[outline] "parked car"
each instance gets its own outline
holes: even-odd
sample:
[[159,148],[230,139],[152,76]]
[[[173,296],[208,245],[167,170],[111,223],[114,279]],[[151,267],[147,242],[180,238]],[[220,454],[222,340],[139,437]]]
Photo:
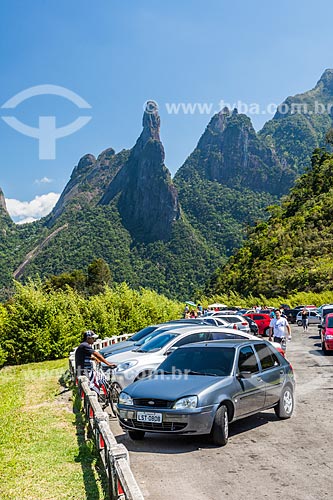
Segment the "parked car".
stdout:
[[333,313],[327,313],[324,319],[324,324],[318,328],[320,328],[321,343],[322,349],[325,354],[329,351],[333,351]]
[[[315,311],[311,310],[308,310],[308,324],[310,325],[315,324],[317,325],[321,323],[321,318],[319,314]],[[296,319],[296,323],[298,326],[302,326],[302,311],[301,311],[297,314]]]
[[[111,359],[118,364],[117,368],[112,371],[105,365],[106,370],[111,380],[112,393],[111,397],[115,403],[121,390],[133,382],[151,375],[159,364],[172,352],[179,347],[188,343],[226,339],[250,340],[257,338],[252,335],[245,332],[234,331],[229,328],[208,328],[192,329],[184,330],[182,325],[176,329],[158,334],[146,344],[139,348],[133,350],[119,353]],[[285,356],[284,348],[281,344],[274,342],[269,343],[283,356]]]
[[226,328],[233,328],[234,324],[226,321],[221,318],[217,317],[209,316],[205,316],[204,319],[205,324],[209,324],[217,327],[222,326]]
[[257,336],[259,335],[259,328],[256,322],[248,316],[247,315],[243,315],[243,316],[248,323],[249,323],[250,331],[251,334]]
[[105,357],[107,357],[114,354],[118,352],[122,352],[126,347],[128,351],[129,350],[137,346],[141,345],[151,337],[152,333],[157,330],[161,331],[162,329],[166,330],[171,328],[174,326],[185,324],[187,327],[191,324],[197,325],[200,324],[209,324],[205,319],[201,318],[194,319],[188,318],[190,319],[185,319],[175,320],[163,323],[148,326],[142,329],[131,336],[127,340],[116,343],[103,348],[99,352]]
[[253,313],[249,313],[244,315],[250,318],[254,321],[255,321],[258,326],[259,330],[259,335],[265,336],[269,336],[269,326],[271,319],[269,314]]
[[290,324],[295,324],[296,322],[296,318],[301,309],[304,309],[302,308],[292,308],[294,309],[290,309],[286,311],[285,310],[285,314],[287,319]]
[[153,375],[148,378],[133,383],[120,393],[117,409],[120,424],[134,440],[143,439],[146,432],[181,434],[209,434],[216,445],[223,446],[228,442],[229,423],[273,407],[278,418],[285,419],[291,417],[294,407],[294,391],[295,385],[293,371],[290,363],[267,342],[257,339],[246,341],[228,340],[193,344],[181,347],[166,358]]
[[226,321],[230,323],[236,324],[238,329],[247,333],[250,333],[250,328],[248,323],[243,316],[239,315],[235,315],[235,314],[231,312],[230,314],[224,314],[226,313],[216,315],[213,317],[221,318]]

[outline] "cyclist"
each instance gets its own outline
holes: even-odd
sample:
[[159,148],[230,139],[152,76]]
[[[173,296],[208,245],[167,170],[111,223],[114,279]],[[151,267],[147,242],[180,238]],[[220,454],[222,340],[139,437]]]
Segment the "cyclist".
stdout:
[[89,378],[93,368],[92,363],[92,359],[104,363],[111,368],[115,368],[116,364],[110,362],[106,359],[98,352],[93,349],[92,345],[98,337],[92,330],[88,330],[83,333],[83,339],[82,343],[78,346],[75,352],[75,358],[76,376],[85,375]]

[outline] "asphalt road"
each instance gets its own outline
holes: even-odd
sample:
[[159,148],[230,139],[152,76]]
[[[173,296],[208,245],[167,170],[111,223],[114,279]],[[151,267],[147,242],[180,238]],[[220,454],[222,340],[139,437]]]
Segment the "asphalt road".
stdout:
[[219,448],[210,444],[207,437],[167,436],[156,434],[146,434],[145,440],[134,442],[123,431],[115,420],[110,420],[112,430],[120,443],[124,444],[129,450],[132,470],[145,498],[155,500],[213,500],[228,499],[237,500],[268,499],[317,500],[333,498],[333,356],[324,356],[321,352],[317,326],[309,327],[309,332],[303,335],[301,327],[292,326],[292,338],[287,347],[287,357],[292,364],[296,378],[296,411],[291,419],[283,421],[277,419],[272,409],[230,425],[230,437],[227,446]]

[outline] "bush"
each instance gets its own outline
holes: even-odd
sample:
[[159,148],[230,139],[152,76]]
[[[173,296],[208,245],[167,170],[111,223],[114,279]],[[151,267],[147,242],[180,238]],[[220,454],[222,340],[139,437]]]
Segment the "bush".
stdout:
[[152,323],[162,322],[180,317],[182,305],[152,291],[144,289],[137,291],[132,290],[124,283],[112,288],[105,286],[104,292],[94,296],[86,297],[69,287],[65,290],[46,289],[40,280],[30,281],[25,285],[16,282],[16,292],[10,301],[4,305],[0,305],[0,327],[2,351],[0,351],[0,365],[6,363],[17,364],[63,358],[80,342],[83,330],[92,329],[102,338],[123,333],[132,333]]

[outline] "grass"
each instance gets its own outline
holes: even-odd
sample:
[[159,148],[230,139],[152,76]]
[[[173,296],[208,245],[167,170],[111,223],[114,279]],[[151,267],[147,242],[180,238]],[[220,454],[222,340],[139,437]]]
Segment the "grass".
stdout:
[[60,499],[73,500],[99,500],[104,498],[104,489],[98,473],[98,462],[91,442],[86,439],[83,415],[78,410],[73,413],[72,392],[60,385],[59,378],[65,374],[68,360],[60,360],[3,368],[0,373],[0,500],[56,500]]

